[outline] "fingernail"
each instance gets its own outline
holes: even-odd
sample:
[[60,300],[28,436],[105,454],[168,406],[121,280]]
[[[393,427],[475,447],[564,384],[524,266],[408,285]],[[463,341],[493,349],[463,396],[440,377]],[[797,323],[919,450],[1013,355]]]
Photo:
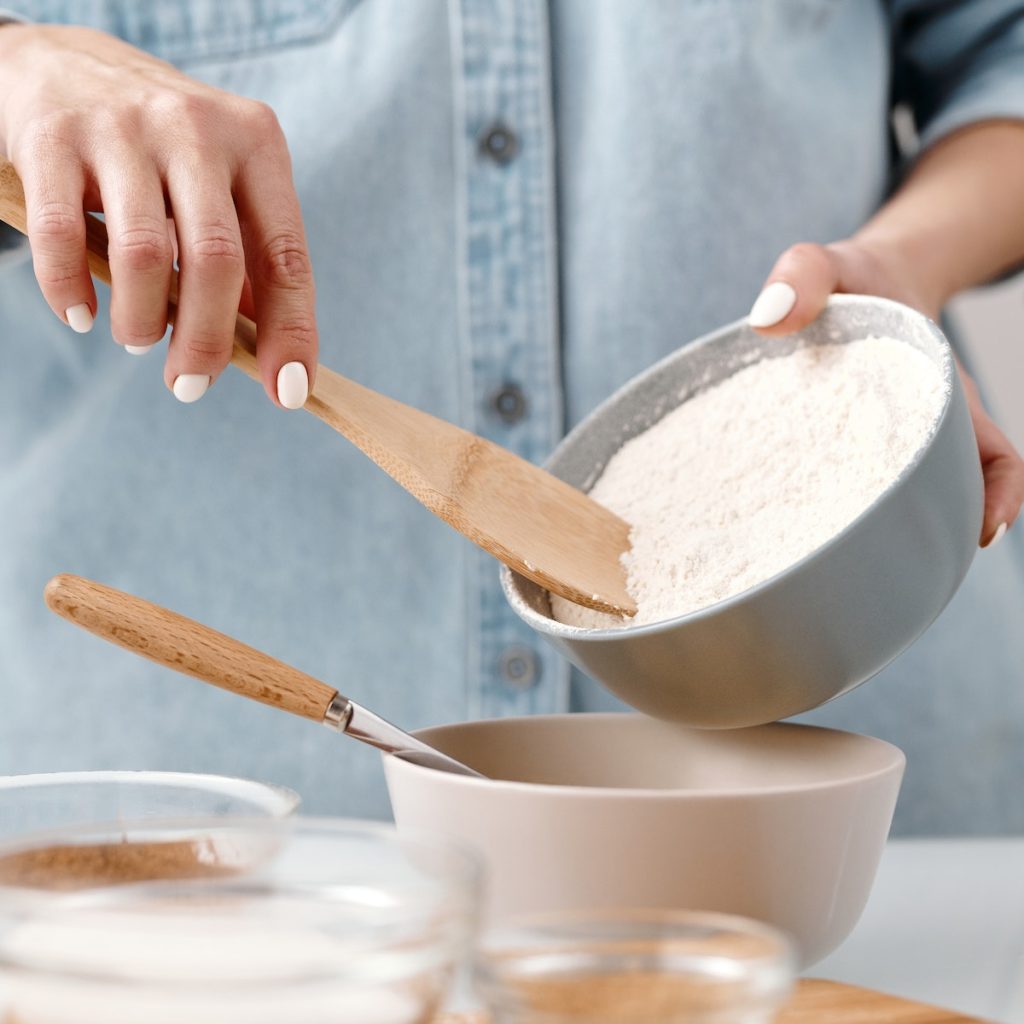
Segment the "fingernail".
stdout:
[[985,546],[988,548],[994,547],[1003,537],[1007,531],[1008,527],[1007,523],[1003,521],[997,528],[989,541]]
[[795,290],[787,282],[777,281],[765,287],[755,301],[748,316],[748,322],[753,327],[767,327],[775,325],[787,316],[794,306],[797,298]]
[[94,317],[88,304],[82,303],[68,308],[65,312],[65,317],[69,325],[75,332],[84,334],[89,332],[92,328],[94,321]]
[[279,401],[284,408],[292,410],[302,408],[308,397],[308,376],[306,368],[301,362],[293,361],[282,366],[277,377],[277,393]]
[[138,356],[147,354],[154,348],[156,343],[140,346],[132,345],[124,345],[123,347],[126,352],[134,356]]
[[184,403],[191,403],[199,400],[207,391],[211,381],[210,377],[206,375],[190,374],[181,374],[175,380],[173,386],[173,393],[178,400]]

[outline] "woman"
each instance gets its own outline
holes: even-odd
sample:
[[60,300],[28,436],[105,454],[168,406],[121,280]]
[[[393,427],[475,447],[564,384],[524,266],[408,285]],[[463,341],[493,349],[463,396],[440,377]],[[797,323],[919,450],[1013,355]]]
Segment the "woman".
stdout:
[[[257,317],[263,388],[277,407],[301,406],[318,361],[540,461],[565,429],[620,383],[684,341],[740,315],[775,261],[751,318],[769,336],[802,327],[835,289],[889,295],[935,315],[955,291],[1009,269],[1024,256],[1024,18],[1020,4],[804,1],[704,4],[362,0],[118,2],[27,0],[13,12],[41,24],[0,27],[0,140],[26,182],[38,299],[25,261],[0,276],[5,331],[0,476],[3,705],[0,769],[8,771],[109,765],[200,768],[269,778],[298,786],[311,808],[375,815],[384,807],[375,755],[267,710],[180,679],[70,631],[43,611],[38,592],[51,573],[68,570],[99,578],[199,618],[298,665],[402,724],[610,705],[610,700],[546,649],[504,607],[493,562],[458,538],[312,417],[283,416],[226,366],[238,300]],[[1006,557],[981,562],[941,623],[879,680],[817,716],[892,738],[910,754],[903,829],[1001,831],[1024,825],[1024,809],[1014,808],[1024,717],[1015,616],[1024,610],[1024,567],[1015,537]],[[1014,520],[1024,495],[1024,466],[974,397],[973,413],[986,475],[985,544]],[[109,327],[84,265],[82,207],[104,210],[113,245]],[[915,114],[925,151],[893,198],[889,110],[897,100]],[[181,268],[181,318],[165,349],[139,360],[162,336],[174,245]]]

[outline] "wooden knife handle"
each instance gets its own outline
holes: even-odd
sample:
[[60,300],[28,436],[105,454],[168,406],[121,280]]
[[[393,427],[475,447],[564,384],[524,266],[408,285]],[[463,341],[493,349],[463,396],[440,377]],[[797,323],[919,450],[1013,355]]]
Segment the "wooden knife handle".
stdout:
[[171,669],[260,702],[321,723],[337,691],[326,684],[228,636],[150,602],[87,579],[63,573],[50,580],[45,589],[45,602],[52,611],[98,636]]
[[[21,180],[12,164],[0,157],[0,219],[23,234],[27,234],[27,216],[24,192]],[[111,285],[111,275],[108,258],[108,237],[104,222],[92,215],[86,214],[86,238],[88,267],[93,276],[107,284]],[[255,357],[256,347],[256,330],[254,322],[239,312],[236,319],[235,340],[231,361],[255,381],[261,380]],[[173,324],[176,318],[178,294],[178,271],[172,271],[168,312],[168,321]]]

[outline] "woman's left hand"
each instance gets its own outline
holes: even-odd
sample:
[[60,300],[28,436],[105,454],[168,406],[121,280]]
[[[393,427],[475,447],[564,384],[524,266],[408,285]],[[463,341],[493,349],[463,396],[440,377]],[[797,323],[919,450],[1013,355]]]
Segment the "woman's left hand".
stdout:
[[[817,317],[831,294],[837,292],[873,295],[897,300],[937,319],[941,303],[913,283],[914,275],[891,254],[881,252],[853,239],[824,246],[805,242],[789,248],[778,259],[750,313],[750,325],[766,336],[781,336],[805,327]],[[960,366],[978,444],[985,484],[984,518],[979,542],[985,547],[995,542],[1016,518],[1024,502],[1024,460],[983,407],[976,384]]]

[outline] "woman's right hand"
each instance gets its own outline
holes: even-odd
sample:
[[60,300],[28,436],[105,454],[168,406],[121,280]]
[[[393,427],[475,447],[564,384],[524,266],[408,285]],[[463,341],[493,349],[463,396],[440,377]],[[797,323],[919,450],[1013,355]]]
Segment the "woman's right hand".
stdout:
[[178,311],[166,358],[165,381],[179,399],[190,402],[200,397],[230,360],[236,314],[247,277],[257,329],[257,360],[270,399],[287,408],[301,407],[312,387],[317,360],[314,283],[286,142],[273,111],[266,105],[212,88],[109,35],[85,28],[26,25],[0,26],[0,143],[24,182],[33,267],[45,299],[58,317],[78,330],[89,330],[96,310],[96,296],[86,263],[84,210],[102,210],[107,224],[112,281],[110,313],[113,338],[134,353],[146,351],[165,334],[170,280],[176,252],[179,271]]

